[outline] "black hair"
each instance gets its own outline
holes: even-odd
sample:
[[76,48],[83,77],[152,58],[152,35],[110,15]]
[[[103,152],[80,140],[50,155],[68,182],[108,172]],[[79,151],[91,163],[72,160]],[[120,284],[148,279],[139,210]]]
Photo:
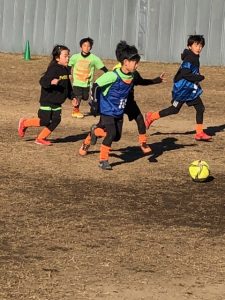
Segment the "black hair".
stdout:
[[70,49],[67,47],[63,45],[55,45],[52,51],[51,56],[52,54],[52,59],[49,65],[49,66],[55,63],[57,63],[57,58],[59,58],[61,53],[64,50],[68,50],[66,51],[70,52]]
[[82,47],[82,46],[85,42],[89,42],[89,43],[92,49],[93,43],[94,45],[94,40],[89,37],[86,38],[84,38],[80,40],[80,47]]
[[203,35],[189,35],[189,37],[187,41],[187,46],[192,46],[194,43],[201,44],[203,48],[205,45],[205,40]]
[[121,63],[126,59],[138,62],[140,61],[140,56],[137,49],[134,45],[128,45],[126,41],[120,41],[117,45],[115,53],[116,55],[117,60]]

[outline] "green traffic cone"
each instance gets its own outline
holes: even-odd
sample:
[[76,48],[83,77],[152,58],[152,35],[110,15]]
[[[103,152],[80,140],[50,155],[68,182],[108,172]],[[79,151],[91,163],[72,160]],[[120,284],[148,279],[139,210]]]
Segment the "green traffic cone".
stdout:
[[30,51],[30,47],[29,40],[26,41],[26,42],[24,54],[24,60],[30,60],[31,58]]

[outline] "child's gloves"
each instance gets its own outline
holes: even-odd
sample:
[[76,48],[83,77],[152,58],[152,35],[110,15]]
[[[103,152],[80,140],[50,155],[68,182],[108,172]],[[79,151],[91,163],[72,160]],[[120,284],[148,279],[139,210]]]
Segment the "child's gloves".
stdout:
[[94,83],[92,88],[89,101],[90,108],[90,112],[93,116],[97,117],[95,116],[99,115],[100,111],[99,106],[99,93],[100,89],[98,85],[95,83]]
[[90,113],[94,116],[97,117],[95,116],[99,115],[99,102],[97,98],[93,98],[92,95],[89,100],[90,109]]

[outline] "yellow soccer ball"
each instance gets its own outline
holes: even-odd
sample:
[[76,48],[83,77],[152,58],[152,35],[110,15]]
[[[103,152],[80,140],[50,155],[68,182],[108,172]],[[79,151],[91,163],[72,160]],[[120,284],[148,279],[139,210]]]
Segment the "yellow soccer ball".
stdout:
[[210,169],[208,163],[202,160],[196,160],[192,162],[189,167],[189,173],[192,179],[197,182],[202,182],[206,180],[209,177],[210,173]]

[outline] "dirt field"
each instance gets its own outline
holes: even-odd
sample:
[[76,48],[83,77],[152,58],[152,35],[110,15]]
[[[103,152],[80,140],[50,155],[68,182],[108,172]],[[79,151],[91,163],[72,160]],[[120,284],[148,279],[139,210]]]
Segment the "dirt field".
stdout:
[[[213,142],[198,142],[194,141],[195,111],[191,108],[183,107],[179,115],[162,119],[154,123],[148,132],[152,155],[143,157],[138,145],[136,124],[125,119],[123,136],[120,142],[114,143],[110,161],[113,167],[112,171],[99,170],[98,165],[100,141],[92,147],[89,156],[79,157],[78,150],[91,125],[97,121],[93,116],[86,116],[82,121],[71,118],[71,105],[69,100],[64,104],[62,121],[51,137],[54,145],[50,147],[35,145],[34,140],[40,129],[34,128],[28,130],[24,139],[20,139],[16,133],[19,117],[37,117],[40,87],[38,81],[49,61],[49,57],[35,57],[30,61],[24,61],[21,55],[8,55],[0,53],[1,87],[0,91],[1,111],[0,150],[1,154],[0,227],[0,300],[78,300],[82,299],[149,300],[221,300],[225,299],[225,173],[224,169],[225,161],[225,68],[205,67],[201,69],[206,78],[202,85],[204,90],[203,99],[206,107],[205,120],[206,132],[213,135]],[[178,65],[174,64],[156,64],[143,62],[139,69],[144,78],[152,78],[165,71],[168,79],[165,84],[135,89],[136,98],[143,112],[160,109],[169,105],[172,81]],[[193,183],[188,174],[188,164],[195,159],[205,159],[210,165],[212,177],[208,183]],[[88,113],[88,103],[82,103],[82,111]],[[114,62],[106,60],[106,66],[111,68]]]

